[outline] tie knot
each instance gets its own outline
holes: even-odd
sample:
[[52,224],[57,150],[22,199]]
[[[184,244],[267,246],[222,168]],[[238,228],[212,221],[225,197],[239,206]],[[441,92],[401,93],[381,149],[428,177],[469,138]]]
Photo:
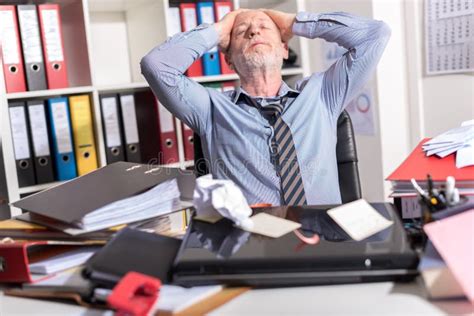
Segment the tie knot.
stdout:
[[283,110],[283,105],[279,103],[271,103],[261,108],[261,111],[269,116],[276,116],[276,117],[280,116]]

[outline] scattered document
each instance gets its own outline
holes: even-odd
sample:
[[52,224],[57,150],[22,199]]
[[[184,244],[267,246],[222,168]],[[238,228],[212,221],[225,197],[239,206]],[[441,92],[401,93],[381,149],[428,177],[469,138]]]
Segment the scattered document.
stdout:
[[474,239],[471,237],[474,230],[474,209],[441,220],[430,223],[424,226],[424,229],[429,238],[463,289],[465,294],[471,302],[474,302]]
[[328,215],[353,239],[357,241],[360,241],[373,235],[387,228],[393,224],[393,222],[385,218],[366,201],[363,199],[359,199],[359,200],[337,207],[327,211]]
[[223,287],[219,285],[207,286],[200,286],[188,288],[172,285],[164,285],[160,288],[159,299],[154,309],[163,312],[178,313],[195,304],[221,291]]
[[456,153],[456,167],[459,168],[474,165],[474,120],[462,122],[461,126],[450,130],[434,138],[423,144],[423,149],[427,156],[436,155],[441,158],[443,158],[451,154]]
[[38,274],[51,274],[84,264],[94,253],[100,249],[100,247],[78,247],[78,248],[35,263],[29,264],[29,268],[31,273]]
[[252,227],[243,229],[245,230],[254,233],[274,238],[278,238],[284,235],[301,227],[301,224],[265,213],[260,213],[250,218],[253,223]]

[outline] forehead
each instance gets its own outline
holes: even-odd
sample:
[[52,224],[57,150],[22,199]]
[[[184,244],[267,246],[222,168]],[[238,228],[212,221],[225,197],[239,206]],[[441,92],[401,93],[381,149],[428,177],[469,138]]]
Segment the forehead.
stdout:
[[263,12],[256,10],[250,10],[252,11],[243,12],[237,15],[235,20],[234,23],[234,27],[237,27],[243,25],[248,24],[253,21],[259,21],[270,22],[274,24],[270,17],[266,14]]

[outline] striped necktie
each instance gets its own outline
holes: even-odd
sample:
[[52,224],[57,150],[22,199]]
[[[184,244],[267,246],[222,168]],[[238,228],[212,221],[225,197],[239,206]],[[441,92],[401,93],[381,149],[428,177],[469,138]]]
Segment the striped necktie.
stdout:
[[265,117],[269,118],[270,123],[274,129],[274,135],[271,146],[272,159],[276,164],[276,168],[280,178],[281,185],[282,201],[284,205],[303,205],[307,204],[304,187],[301,176],[300,170],[297,159],[297,155],[294,144],[291,131],[288,125],[282,120],[281,113],[289,97],[284,97],[277,103],[273,103],[259,107]]

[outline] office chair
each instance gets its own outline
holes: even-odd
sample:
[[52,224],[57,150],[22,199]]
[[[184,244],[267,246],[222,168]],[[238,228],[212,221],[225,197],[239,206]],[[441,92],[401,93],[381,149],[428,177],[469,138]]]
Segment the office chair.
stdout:
[[[338,168],[339,184],[342,203],[347,203],[361,198],[362,195],[361,190],[358,167],[358,162],[355,139],[351,120],[349,114],[344,110],[338,118],[337,127],[337,141],[336,152]],[[210,173],[203,155],[201,141],[199,135],[194,134],[194,171],[197,177]]]

